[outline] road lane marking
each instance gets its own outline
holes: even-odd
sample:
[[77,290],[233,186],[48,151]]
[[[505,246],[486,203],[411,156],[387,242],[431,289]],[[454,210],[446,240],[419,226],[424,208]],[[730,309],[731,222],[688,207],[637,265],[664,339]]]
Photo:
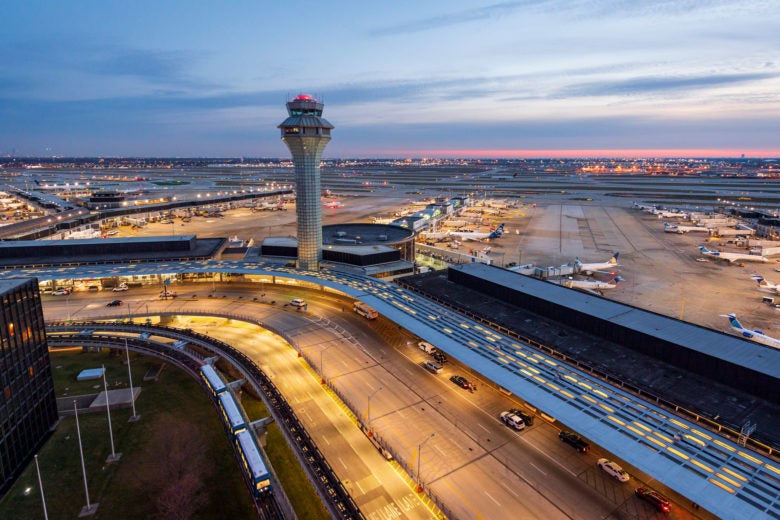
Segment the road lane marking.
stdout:
[[501,507],[503,505],[499,502],[486,491],[483,491],[485,495],[493,501],[497,506]]

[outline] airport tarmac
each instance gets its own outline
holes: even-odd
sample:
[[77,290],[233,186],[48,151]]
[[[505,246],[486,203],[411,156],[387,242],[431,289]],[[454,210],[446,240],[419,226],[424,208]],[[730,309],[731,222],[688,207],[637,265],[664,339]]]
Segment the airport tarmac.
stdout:
[[[546,267],[572,263],[577,256],[584,262],[599,262],[608,260],[614,252],[619,252],[619,266],[615,271],[623,279],[616,288],[603,293],[607,298],[722,331],[729,330],[723,314],[736,313],[747,327],[761,329],[769,335],[780,335],[775,308],[762,302],[762,296],[772,296],[759,290],[750,275],[756,272],[770,280],[780,279],[777,262],[734,264],[712,260],[702,263],[696,246],[705,238],[701,235],[664,233],[661,219],[631,207],[631,200],[610,198],[588,201],[556,201],[548,196],[534,207],[529,199],[517,209],[503,211],[501,215],[490,215],[488,219],[505,223],[506,231],[502,237],[488,242],[464,241],[455,251],[465,253],[473,249],[491,248],[489,255],[497,265],[530,263]],[[268,236],[294,236],[296,232],[295,204],[286,204],[286,210],[253,212],[246,208],[225,211],[224,218],[194,217],[187,224],[176,218],[173,224],[153,223],[132,232],[124,227],[118,236],[144,236],[174,234],[195,234],[200,237],[237,237],[247,242],[252,239],[256,245]],[[340,197],[344,208],[323,208],[323,225],[353,222],[370,222],[372,217],[392,214],[401,208],[409,206],[409,198],[394,191],[377,189],[374,193]],[[613,275],[596,273],[594,279],[609,280]]]

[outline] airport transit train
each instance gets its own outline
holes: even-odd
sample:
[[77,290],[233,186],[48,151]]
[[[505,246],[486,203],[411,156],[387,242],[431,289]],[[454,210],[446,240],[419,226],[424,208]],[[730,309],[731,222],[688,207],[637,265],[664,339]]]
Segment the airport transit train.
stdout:
[[270,474],[252,434],[247,427],[247,423],[233,396],[228,390],[227,386],[211,365],[205,364],[200,369],[201,376],[221,411],[223,422],[228,430],[240,461],[243,472],[255,496],[259,496],[271,490]]

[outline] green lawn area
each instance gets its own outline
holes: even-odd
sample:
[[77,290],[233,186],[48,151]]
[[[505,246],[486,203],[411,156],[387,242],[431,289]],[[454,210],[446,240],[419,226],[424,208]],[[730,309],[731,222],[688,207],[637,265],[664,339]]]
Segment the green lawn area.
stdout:
[[[159,362],[151,358],[138,357],[131,354],[134,386],[143,388],[135,406],[141,421],[130,423],[131,409],[113,409],[111,414],[115,451],[123,455],[118,462],[111,464],[104,462],[111,451],[106,413],[79,414],[79,419],[91,503],[99,503],[98,512],[90,518],[120,519],[231,518],[256,518],[247,489],[216,410],[208,396],[194,380],[176,367],[166,366],[157,382],[143,382],[143,375]],[[50,519],[74,519],[86,503],[74,417],[64,417],[38,456]],[[106,366],[109,389],[127,386],[127,369],[124,354],[66,352],[50,354],[58,396],[98,392],[102,387],[102,379],[78,383],[74,380],[81,369]],[[0,518],[16,519],[43,518],[34,464],[30,465],[0,503]]]

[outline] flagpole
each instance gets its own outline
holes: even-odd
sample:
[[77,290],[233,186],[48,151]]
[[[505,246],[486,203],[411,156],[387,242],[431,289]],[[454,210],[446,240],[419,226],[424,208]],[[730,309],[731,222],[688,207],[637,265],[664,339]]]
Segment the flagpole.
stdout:
[[86,505],[81,509],[80,517],[90,515],[96,512],[98,504],[90,504],[90,499],[88,489],[86,472],[83,451],[78,414],[77,403],[74,399],[74,411],[76,419],[77,433],[79,444],[80,458],[81,462],[84,486],[86,498]]
[[127,360],[128,371],[130,390],[130,397],[132,408],[132,415],[128,422],[135,422],[141,418],[136,414],[134,392],[133,387],[131,366],[130,363],[128,344],[127,338],[125,338],[126,362]]
[[110,439],[111,451],[111,455],[107,457],[106,462],[109,463],[117,461],[121,456],[121,454],[116,454],[115,449],[113,437],[112,425],[110,413],[109,398],[105,374],[105,365],[103,365],[103,374],[104,390],[106,402],[106,406]]
[[38,460],[38,455],[36,454],[34,458],[39,486],[41,497],[44,516],[44,520],[48,520],[48,517],[46,504],[42,482]]

